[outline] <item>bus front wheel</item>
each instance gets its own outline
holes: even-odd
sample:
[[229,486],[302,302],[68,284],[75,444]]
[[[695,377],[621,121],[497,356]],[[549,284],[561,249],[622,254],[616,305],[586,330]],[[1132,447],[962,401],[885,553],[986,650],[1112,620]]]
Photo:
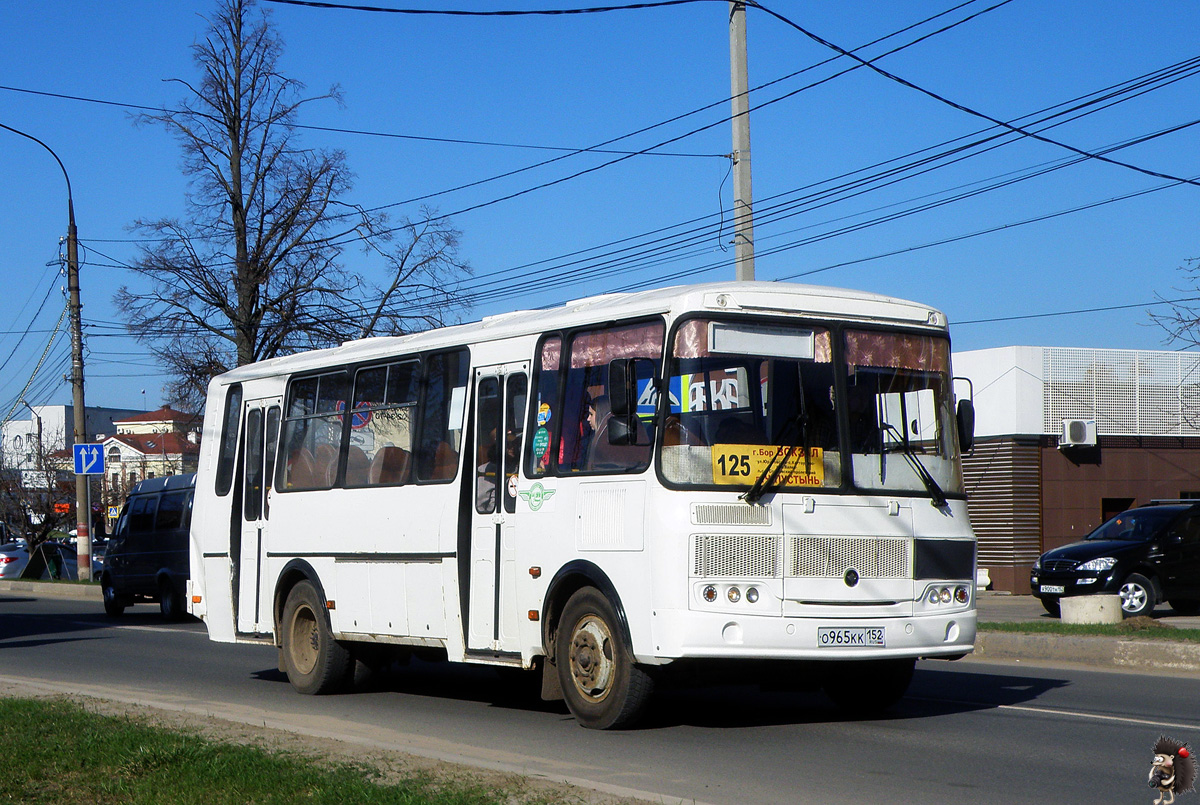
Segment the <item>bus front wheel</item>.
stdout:
[[632,724],[643,710],[653,689],[653,680],[633,663],[631,650],[619,630],[619,622],[612,603],[595,588],[585,587],[573,594],[563,610],[555,646],[555,658],[561,686],[568,708],[582,726],[595,729],[618,728]]
[[289,592],[283,612],[282,627],[282,658],[289,681],[297,691],[303,694],[323,694],[335,692],[345,686],[354,668],[353,659],[349,651],[334,639],[326,619],[321,600],[311,582],[301,581]]

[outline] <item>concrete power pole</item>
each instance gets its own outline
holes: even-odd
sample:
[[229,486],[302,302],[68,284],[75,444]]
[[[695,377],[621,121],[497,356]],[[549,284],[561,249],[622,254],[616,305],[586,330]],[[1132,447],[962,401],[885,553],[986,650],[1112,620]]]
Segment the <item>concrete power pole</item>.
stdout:
[[755,280],[750,145],[750,133],[745,5],[741,0],[730,0],[730,51],[732,108],[733,182],[735,194],[734,204],[735,276],[738,281]]
[[[82,444],[87,442],[84,390],[84,373],[77,235],[72,200],[69,195],[69,221],[67,242],[69,313],[72,341],[73,435],[75,444]],[[91,580],[91,533],[90,475],[78,474],[76,478],[76,502],[78,578],[81,582]]]

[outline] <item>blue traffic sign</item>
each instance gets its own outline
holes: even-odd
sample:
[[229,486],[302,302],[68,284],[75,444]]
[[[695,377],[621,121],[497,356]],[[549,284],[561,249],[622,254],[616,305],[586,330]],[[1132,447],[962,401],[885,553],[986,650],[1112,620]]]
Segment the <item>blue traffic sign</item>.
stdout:
[[98,444],[73,444],[74,471],[78,475],[103,475],[105,471],[105,459],[102,445]]

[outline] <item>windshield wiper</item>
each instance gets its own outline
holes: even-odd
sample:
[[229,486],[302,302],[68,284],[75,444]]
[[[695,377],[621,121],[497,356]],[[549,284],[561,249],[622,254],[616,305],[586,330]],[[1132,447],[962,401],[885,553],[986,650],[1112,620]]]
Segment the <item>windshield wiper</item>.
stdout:
[[921,481],[931,496],[931,505],[941,508],[947,505],[947,499],[943,491],[912,449],[905,437],[895,426],[883,420],[881,424],[882,429],[890,431],[896,435],[900,451],[906,461]]
[[756,503],[770,487],[774,487],[780,473],[787,463],[792,451],[790,447],[784,444],[785,439],[793,429],[800,428],[802,448],[804,454],[806,474],[812,475],[811,460],[809,448],[809,419],[802,382],[798,397],[798,411],[783,427],[773,443],[777,448],[776,453],[749,489],[739,497],[749,503]]

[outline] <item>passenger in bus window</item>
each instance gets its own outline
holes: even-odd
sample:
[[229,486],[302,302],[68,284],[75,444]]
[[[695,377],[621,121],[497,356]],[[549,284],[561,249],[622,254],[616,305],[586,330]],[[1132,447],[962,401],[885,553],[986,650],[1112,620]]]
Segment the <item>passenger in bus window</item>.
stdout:
[[480,447],[480,462],[477,468],[476,497],[476,511],[481,514],[495,513],[496,507],[497,483],[499,470],[497,459],[496,431],[492,430],[489,436]]

